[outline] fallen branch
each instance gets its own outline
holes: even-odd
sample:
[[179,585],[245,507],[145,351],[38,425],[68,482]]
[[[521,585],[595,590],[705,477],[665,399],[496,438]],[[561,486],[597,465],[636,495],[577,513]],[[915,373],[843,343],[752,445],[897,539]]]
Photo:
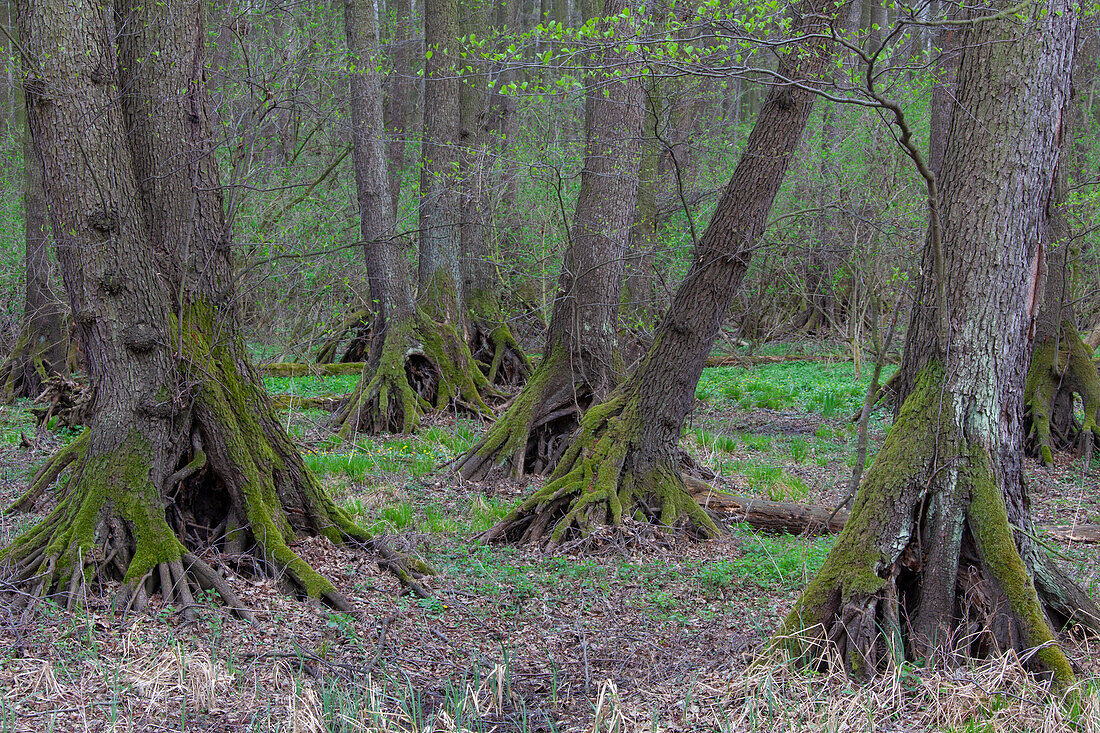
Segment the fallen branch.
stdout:
[[[850,514],[842,509],[830,520],[833,508],[820,506],[771,501],[760,498],[726,494],[715,490],[703,481],[689,477],[684,477],[689,493],[705,509],[720,516],[727,521],[743,522],[763,531],[815,536],[839,532],[844,526]],[[1038,531],[1042,534],[1061,541],[1085,543],[1100,543],[1100,525],[1052,526],[1038,526]]]

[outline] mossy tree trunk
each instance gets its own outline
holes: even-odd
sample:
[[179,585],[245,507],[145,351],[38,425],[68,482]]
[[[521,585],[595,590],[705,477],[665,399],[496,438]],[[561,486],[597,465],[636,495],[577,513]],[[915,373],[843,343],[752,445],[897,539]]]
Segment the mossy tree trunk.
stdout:
[[[349,51],[354,168],[370,296],[377,314],[371,326],[371,346],[356,390],[334,415],[333,422],[341,436],[350,437],[360,432],[412,431],[422,413],[454,405],[472,413],[489,413],[484,397],[494,392],[476,366],[461,332],[461,320],[437,320],[432,313],[448,318],[448,300],[434,301],[434,308],[419,307],[414,301],[408,275],[393,232],[394,221],[385,144],[381,78],[375,6],[366,0],[345,0],[345,28]],[[421,257],[425,257],[425,247],[438,252],[422,240]]]
[[[1027,448],[1046,465],[1053,463],[1053,450],[1075,450],[1087,467],[1100,434],[1097,420],[1100,409],[1100,375],[1093,359],[1093,349],[1088,347],[1078,330],[1075,303],[1081,291],[1079,270],[1075,265],[1080,249],[1073,237],[1074,214],[1068,194],[1071,182],[1085,180],[1084,167],[1086,151],[1082,150],[1081,139],[1089,130],[1086,89],[1095,71],[1097,60],[1097,42],[1092,33],[1082,28],[1078,33],[1076,59],[1071,81],[1070,109],[1064,124],[1062,158],[1056,171],[1054,191],[1049,203],[1050,250],[1043,301],[1036,324],[1036,331],[1024,397]],[[1078,397],[1082,408],[1082,421],[1075,416]]]
[[21,129],[23,154],[25,250],[25,280],[23,324],[14,348],[0,367],[0,399],[7,401],[17,397],[35,398],[41,393],[44,382],[52,376],[65,374],[68,349],[63,307],[55,295],[51,283],[51,268],[48,254],[49,226],[43,187],[43,172],[40,158],[36,152],[27,123],[22,92],[17,84],[15,124]]
[[[696,386],[730,304],[744,276],[752,252],[764,232],[768,215],[808,120],[816,95],[801,86],[773,85],[743,153],[694,254],[693,263],[657,331],[652,347],[631,374],[602,403],[591,406],[582,419],[580,433],[570,441],[549,482],[486,534],[487,538],[559,543],[604,524],[619,525],[628,517],[666,528],[684,527],[704,536],[717,534],[717,527],[685,490],[678,447],[682,426],[694,402]],[[799,16],[794,31],[800,38],[782,58],[779,76],[803,82],[819,79],[832,46],[821,32],[828,24],[826,0],[812,0],[798,6]]]
[[[66,234],[59,246],[66,285],[87,354],[93,391],[93,419],[56,511],[2,554],[31,593],[22,598],[59,594],[69,606],[77,602],[86,583],[121,578],[117,602],[124,608],[141,608],[156,589],[191,616],[197,588],[213,588],[242,615],[247,614],[230,587],[199,554],[211,550],[250,555],[298,593],[350,611],[344,596],[290,549],[299,535],[323,535],[333,540],[370,541],[327,496],[284,431],[242,345],[232,284],[234,272],[211,144],[213,139],[203,77],[205,42],[201,2],[178,7],[137,3],[110,8],[84,2],[36,3],[22,14],[28,44],[44,59],[32,87],[65,92],[29,104],[33,128],[43,152],[53,229]],[[85,130],[80,147],[66,133],[73,129]]]
[[[1062,574],[1035,540],[1023,474],[1021,398],[1032,326],[1040,295],[1047,227],[1045,207],[1061,143],[1057,129],[1047,123],[1065,112],[1077,14],[1071,5],[1056,0],[1028,9],[1026,18],[983,22],[965,27],[954,112],[940,177],[944,270],[942,289],[946,319],[933,312],[928,337],[933,346],[919,359],[919,371],[892,430],[860,487],[850,519],[820,571],[790,613],[775,640],[797,653],[821,662],[836,650],[851,673],[863,674],[889,662],[941,653],[984,656],[1012,649],[1030,654],[1028,663],[1067,685],[1074,675],[1051,627],[1074,621],[1100,629],[1100,610]],[[925,281],[923,292],[936,292],[942,284]]]
[[[618,380],[621,370],[616,349],[618,310],[624,255],[633,222],[639,160],[639,141],[644,110],[642,84],[625,69],[636,68],[639,58],[625,48],[635,33],[632,17],[615,22],[613,40],[606,46],[593,49],[594,62],[587,77],[585,158],[580,190],[542,359],[520,394],[475,447],[455,463],[463,477],[480,480],[503,468],[515,476],[552,469],[564,446],[564,440],[576,427],[583,409],[606,396]],[[616,19],[628,5],[622,0],[606,0],[602,16]],[[609,76],[600,69],[615,69],[620,76]]]
[[[488,61],[478,60],[476,53],[467,57],[459,91],[460,103],[459,135],[461,175],[460,228],[463,302],[471,352],[489,382],[496,384],[521,385],[531,373],[531,364],[515,338],[504,316],[500,301],[501,279],[497,273],[490,249],[488,220],[490,205],[489,188],[492,171],[490,157],[490,94],[485,82],[489,69]],[[464,5],[459,29],[463,38],[486,39],[489,35],[489,15],[492,8],[490,0],[475,0]]]

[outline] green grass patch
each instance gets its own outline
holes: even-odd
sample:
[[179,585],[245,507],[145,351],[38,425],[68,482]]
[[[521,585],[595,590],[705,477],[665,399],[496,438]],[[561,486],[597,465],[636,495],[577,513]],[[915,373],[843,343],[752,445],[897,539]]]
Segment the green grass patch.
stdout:
[[[856,380],[851,363],[826,364],[813,362],[788,362],[750,367],[731,366],[705,369],[695,395],[702,400],[723,400],[744,409],[760,408],[821,414],[824,417],[851,414],[862,407],[863,399],[870,381],[871,369],[862,370],[860,378]],[[892,365],[885,365],[881,380],[887,380],[896,368]]]

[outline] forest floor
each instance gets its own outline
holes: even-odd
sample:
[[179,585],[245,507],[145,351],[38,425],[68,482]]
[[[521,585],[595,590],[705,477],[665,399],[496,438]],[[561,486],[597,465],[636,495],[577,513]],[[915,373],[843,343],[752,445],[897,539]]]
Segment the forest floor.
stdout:
[[[326,412],[287,413],[287,423],[314,470],[358,522],[430,562],[439,573],[426,581],[431,599],[411,597],[367,555],[317,539],[300,542],[295,550],[343,589],[362,613],[360,619],[287,598],[273,580],[232,577],[231,582],[258,618],[254,626],[232,619],[213,602],[206,602],[196,623],[188,624],[154,598],[146,612],[122,624],[102,598],[91,597],[77,614],[47,607],[38,619],[24,624],[0,607],[0,731],[586,731],[913,731],[1100,730],[1100,655],[1083,639],[1066,644],[1086,690],[1071,704],[1059,704],[1011,658],[931,669],[906,665],[859,685],[838,674],[812,674],[775,658],[759,661],[764,644],[832,545],[833,538],[765,535],[738,524],[717,541],[674,540],[638,548],[610,537],[600,550],[582,555],[482,545],[473,540],[531,490],[533,485],[461,483],[438,468],[474,441],[484,425],[450,414],[429,419],[416,434],[333,444],[324,427]],[[848,417],[861,405],[867,377],[840,360],[707,369],[684,447],[719,474],[721,489],[775,500],[834,505],[845,496],[855,458],[856,433]],[[1029,466],[1034,511],[1040,524],[1100,523],[1100,464],[1089,470],[1065,457],[1052,470]],[[0,503],[7,504],[20,494],[30,471],[74,433],[37,430],[24,404],[0,411]],[[1096,598],[1100,593],[1097,546],[1052,542],[1073,574]],[[278,393],[325,394],[349,391],[350,378],[269,379],[268,388]],[[0,546],[44,515],[0,516]],[[872,421],[871,455],[889,424],[884,411]],[[33,437],[34,447],[21,446],[20,433]]]

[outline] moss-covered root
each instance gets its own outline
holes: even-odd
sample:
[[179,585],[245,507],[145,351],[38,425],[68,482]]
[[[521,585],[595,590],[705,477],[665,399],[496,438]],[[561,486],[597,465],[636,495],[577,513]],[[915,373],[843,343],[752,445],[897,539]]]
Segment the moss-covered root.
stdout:
[[592,407],[581,420],[581,431],[566,451],[547,484],[482,536],[485,541],[509,541],[537,543],[553,548],[573,538],[585,538],[603,524],[619,528],[628,517],[668,530],[683,529],[704,537],[718,536],[719,530],[713,521],[686,490],[674,454],[643,462],[635,444],[642,427],[635,394],[620,387],[604,402]]
[[[1090,460],[1095,442],[1100,439],[1100,427],[1097,422],[1097,414],[1100,409],[1100,373],[1092,359],[1091,351],[1081,337],[1071,319],[1061,324],[1060,339],[1049,338],[1037,343],[1032,355],[1024,394],[1029,446],[1045,466],[1053,464],[1053,451],[1076,448],[1078,455],[1086,461]],[[1074,414],[1074,395],[1080,396],[1083,408],[1084,421],[1079,423]]]
[[280,424],[261,383],[246,362],[235,358],[233,349],[208,342],[203,335],[211,329],[198,328],[184,341],[195,346],[188,359],[200,386],[194,408],[195,433],[201,435],[192,456],[203,453],[202,470],[190,474],[182,468],[173,476],[187,475],[169,489],[180,532],[191,532],[190,542],[214,546],[230,555],[250,553],[300,594],[346,612],[354,612],[351,604],[333,585],[290,548],[298,536],[321,536],[337,543],[348,542],[367,547],[379,557],[379,561],[415,592],[424,594],[416,579],[432,571],[424,563],[398,555],[357,525],[335,504],[305,465],[300,454]]
[[451,406],[472,414],[489,415],[492,411],[487,402],[501,396],[475,365],[467,343],[452,326],[438,323],[421,312],[389,324],[378,359],[365,368],[355,392],[334,416],[333,423],[342,437],[350,437],[356,433],[411,432],[424,412]]
[[568,438],[579,424],[582,410],[589,402],[590,390],[586,384],[576,382],[577,377],[564,350],[557,350],[541,362],[521,391],[497,419],[478,443],[454,462],[451,468],[465,479],[480,481],[501,473],[516,478],[526,474],[542,474],[553,470],[565,449]]
[[86,429],[68,445],[58,451],[38,469],[31,480],[27,491],[6,510],[10,513],[32,510],[39,499],[45,492],[71,464],[81,459],[86,451],[89,441],[90,432]]
[[195,590],[213,586],[231,608],[244,617],[249,614],[235,594],[202,563],[191,562],[184,566],[187,553],[166,521],[158,487],[153,484],[155,452],[147,437],[134,430],[113,451],[93,453],[86,443],[57,507],[48,517],[0,553],[0,564],[14,589],[12,607],[28,619],[41,599],[48,598],[70,610],[81,604],[90,585],[121,579],[122,589],[115,601],[124,611],[143,608],[151,593],[159,589],[167,603],[178,605],[186,619],[195,617]]
[[1055,608],[1041,600],[1009,526],[1003,495],[986,450],[961,436],[949,400],[941,399],[944,372],[934,363],[922,371],[857,495],[852,514],[825,563],[794,606],[772,642],[797,656],[820,666],[837,657],[849,673],[860,676],[890,663],[943,651],[965,655],[986,655],[1010,649],[1033,655],[1032,664],[1066,685],[1073,675],[1044,613]]
[[0,366],[0,401],[7,403],[18,397],[37,398],[45,382],[57,373],[57,366],[49,364],[47,360],[50,345],[34,336],[26,327],[8,356]]
[[531,363],[506,323],[495,323],[471,319],[470,328],[471,335],[470,346],[473,357],[488,381],[494,385],[517,386],[524,384],[532,372]]

